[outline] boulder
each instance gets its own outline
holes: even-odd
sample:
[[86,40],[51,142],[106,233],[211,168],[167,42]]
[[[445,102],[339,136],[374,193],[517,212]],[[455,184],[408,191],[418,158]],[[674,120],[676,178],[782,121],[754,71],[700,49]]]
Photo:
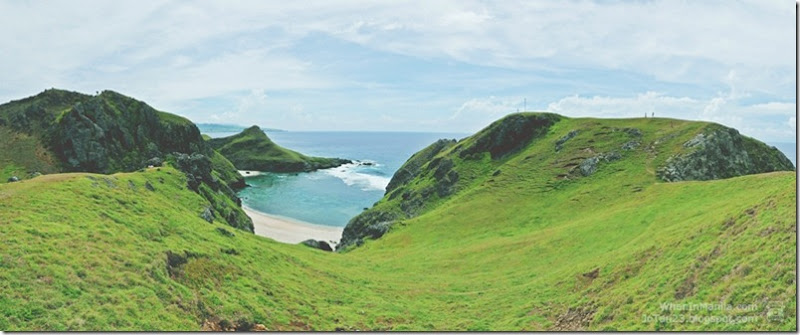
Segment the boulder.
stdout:
[[624,143],[621,147],[622,150],[626,150],[627,151],[636,149],[640,144],[640,142],[636,141],[631,141]]
[[9,178],[8,178],[7,182],[18,182],[20,180],[17,176],[13,176]]
[[208,207],[207,207],[201,212],[200,217],[207,221],[207,222],[212,223],[214,219],[214,215],[212,210],[210,206]]
[[326,251],[330,252],[334,250],[333,249],[327,242],[320,240],[309,239],[302,242],[300,243],[302,244],[309,247]]

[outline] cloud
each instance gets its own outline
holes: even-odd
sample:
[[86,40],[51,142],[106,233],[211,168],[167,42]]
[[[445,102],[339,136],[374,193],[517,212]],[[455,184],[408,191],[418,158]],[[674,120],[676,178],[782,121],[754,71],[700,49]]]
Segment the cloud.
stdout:
[[752,105],[743,104],[742,99],[728,95],[718,96],[708,99],[699,99],[669,96],[655,92],[645,92],[632,97],[612,97],[602,96],[584,97],[575,95],[566,97],[548,105],[546,111],[574,117],[604,117],[613,118],[650,117],[653,112],[656,117],[663,117],[716,122],[739,130],[743,133],[767,141],[792,141],[795,137],[795,127],[786,127],[787,123],[795,124],[794,116],[787,122],[786,117],[793,115],[796,107],[795,103],[777,102],[770,102]]
[[462,104],[449,119],[453,120],[466,117],[476,116],[496,118],[497,116],[507,114],[511,112],[518,111],[523,104],[522,98],[505,98],[503,99],[492,96],[491,97],[478,99],[470,99]]
[[369,2],[355,0],[292,2],[234,2],[218,0],[195,2],[168,0],[141,2],[131,1],[59,0],[44,2],[0,1],[0,101],[14,100],[53,86],[87,92],[112,89],[137,97],[161,109],[202,120],[233,119],[247,123],[280,122],[278,126],[293,129],[330,129],[337,126],[353,129],[434,129],[445,126],[452,130],[471,131],[518,107],[522,96],[554,110],[590,116],[639,116],[646,112],[764,126],[760,118],[767,118],[770,129],[784,129],[795,95],[794,41],[794,8],[787,3],[760,1],[679,2],[668,0],[626,2],[602,1],[558,2],[456,0]]

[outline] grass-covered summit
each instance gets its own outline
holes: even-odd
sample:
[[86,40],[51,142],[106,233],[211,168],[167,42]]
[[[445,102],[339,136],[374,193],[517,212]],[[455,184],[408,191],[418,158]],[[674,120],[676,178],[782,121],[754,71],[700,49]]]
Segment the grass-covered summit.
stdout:
[[185,172],[188,187],[208,198],[210,215],[222,217],[235,227],[252,231],[252,223],[240,208],[233,189],[244,186],[244,180],[229,161],[206,144],[197,127],[190,121],[180,116],[156,110],[142,101],[108,90],[95,95],[89,95],[50,88],[38,95],[0,105],[0,176],[0,182],[59,172],[78,172],[109,173],[134,171],[169,160]]
[[[362,243],[364,238],[379,238],[395,223],[422,214],[461,192],[466,192],[507,178],[508,174],[531,182],[517,186],[553,191],[600,178],[591,176],[602,171],[609,179],[619,181],[640,191],[652,183],[688,180],[709,180],[776,171],[793,171],[795,166],[777,149],[740,134],[734,129],[711,123],[655,118],[615,120],[589,119],[572,119],[549,113],[521,113],[507,116],[475,134],[460,141],[440,140],[412,156],[395,174],[387,187],[385,197],[372,208],[353,218],[345,229],[339,248]],[[528,175],[519,175],[518,171],[525,171]]]
[[238,169],[274,172],[304,172],[334,167],[352,162],[346,159],[334,158],[312,157],[281,147],[273,142],[259,126],[253,126],[237,134],[229,137],[208,139],[208,143],[232,162]]
[[[794,171],[761,173],[707,180],[665,181],[662,167],[699,166],[714,174],[715,124],[664,119],[572,119],[550,114],[520,114],[492,125],[463,141],[442,140],[412,157],[394,177],[386,198],[366,213],[388,213],[380,239],[363,238],[361,246],[342,253],[323,252],[300,245],[289,245],[229,228],[221,218],[200,218],[209,201],[200,194],[187,190],[185,174],[171,167],[110,175],[56,174],[0,185],[0,330],[197,330],[201,329],[352,330],[796,330],[796,176]],[[751,162],[782,160],[757,142],[741,143]],[[681,165],[683,157],[703,157],[709,164]],[[739,151],[725,155],[747,162]],[[690,305],[717,307],[689,310]]]

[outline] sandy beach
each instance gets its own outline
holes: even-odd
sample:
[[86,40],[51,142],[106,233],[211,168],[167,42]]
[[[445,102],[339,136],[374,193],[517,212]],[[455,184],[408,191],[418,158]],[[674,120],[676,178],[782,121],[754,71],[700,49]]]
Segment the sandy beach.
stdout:
[[343,228],[320,225],[313,224],[258,212],[243,205],[244,210],[253,221],[255,234],[261,236],[268,237],[280,242],[295,244],[308,239],[322,240],[328,242],[333,248],[338,243],[342,235]]

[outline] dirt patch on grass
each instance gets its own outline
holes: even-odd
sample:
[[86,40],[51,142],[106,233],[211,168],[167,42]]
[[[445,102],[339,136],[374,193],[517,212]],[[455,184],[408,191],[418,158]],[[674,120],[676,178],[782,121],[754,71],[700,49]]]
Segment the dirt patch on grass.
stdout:
[[557,318],[552,330],[559,331],[581,331],[586,330],[590,323],[597,308],[586,306],[588,307],[570,308]]

